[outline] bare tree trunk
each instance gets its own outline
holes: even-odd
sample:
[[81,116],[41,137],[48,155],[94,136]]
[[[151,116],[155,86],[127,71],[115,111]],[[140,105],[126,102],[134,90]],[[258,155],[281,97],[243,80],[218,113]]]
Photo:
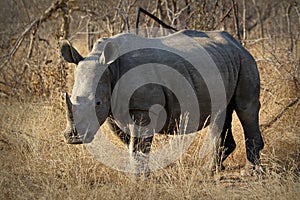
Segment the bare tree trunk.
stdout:
[[[225,16],[225,12],[224,14],[225,9],[225,5],[224,1],[222,1],[222,5],[223,7],[222,12],[222,16]],[[222,25],[222,30],[226,30],[227,26],[226,28],[226,21],[224,21],[224,23]],[[224,19],[225,19],[225,18],[224,17]],[[221,19],[221,21],[222,21],[222,20]]]
[[258,18],[260,25],[260,37],[263,38],[264,38],[264,26],[262,17],[260,8],[259,7],[257,4],[256,0],[253,0],[253,3],[255,7],[256,13],[257,11]]
[[70,16],[69,9],[67,5],[66,6],[62,6],[61,11],[62,9],[62,16],[61,33],[61,38],[59,39],[65,39],[69,38],[69,32]]
[[243,45],[245,45],[245,42],[247,38],[247,31],[246,16],[246,0],[243,0]]
[[172,24],[171,25],[176,27],[178,24],[178,18],[175,17],[175,15],[177,12],[177,4],[176,0],[172,0],[172,9],[173,13],[172,16],[173,14]]
[[294,48],[293,33],[292,35],[291,26],[291,20],[290,16],[292,5],[293,4],[289,3],[288,7],[287,7],[285,15],[286,15],[287,25],[287,31],[289,36],[290,42],[290,46],[289,50],[292,52]]
[[86,32],[87,30],[86,38],[87,50],[90,51],[91,49],[91,43],[90,45],[91,41],[91,27],[89,26],[91,26],[90,22],[91,24],[90,20],[91,21],[89,17],[86,25]]
[[[300,33],[298,33],[297,38],[296,36],[294,43],[295,41],[295,55],[298,55],[298,42],[300,35]],[[294,3],[294,7],[298,16],[298,21],[300,26],[300,12],[298,6],[298,5],[295,1]]]
[[[162,19],[162,5],[161,0],[157,0],[156,5],[157,15],[159,19]],[[166,34],[164,29],[162,25],[160,25],[161,34],[162,36]]]
[[30,36],[29,50],[28,51],[27,58],[31,58],[33,50],[34,44],[34,42],[36,38],[36,31],[35,28],[32,32],[32,34]]
[[185,6],[187,6],[186,13],[188,17],[191,13],[191,5],[190,7],[191,1],[187,0],[185,0]]
[[239,41],[241,40],[240,32],[239,29],[239,25],[238,12],[238,8],[236,2],[233,0],[231,1],[234,15],[234,25],[236,33],[235,33]]

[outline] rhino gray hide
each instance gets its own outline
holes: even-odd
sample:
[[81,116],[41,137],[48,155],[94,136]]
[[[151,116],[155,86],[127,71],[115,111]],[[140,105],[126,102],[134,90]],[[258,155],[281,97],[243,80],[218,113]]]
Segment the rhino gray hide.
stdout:
[[[131,151],[149,154],[153,134],[146,137],[137,137],[124,133],[129,124],[122,124],[112,113],[112,105],[118,109],[118,105],[114,104],[111,99],[113,90],[117,95],[125,92],[115,88],[119,79],[133,68],[148,63],[160,63],[174,68],[188,81],[194,90],[198,101],[196,108],[200,109],[201,113],[198,119],[188,119],[197,123],[197,130],[201,129],[210,115],[212,105],[208,89],[202,77],[189,63],[161,49],[168,49],[168,44],[175,44],[183,34],[191,39],[206,50],[216,65],[222,77],[226,94],[226,108],[219,112],[226,115],[225,122],[220,125],[216,124],[221,131],[218,142],[216,161],[218,167],[232,153],[236,146],[231,130],[232,114],[235,111],[243,127],[246,145],[246,153],[247,159],[254,167],[260,165],[260,152],[264,145],[260,131],[258,115],[260,107],[259,97],[260,89],[259,73],[254,59],[235,39],[225,32],[203,32],[184,30],[165,37],[149,39],[132,34],[120,34],[110,38],[100,40],[95,43],[93,49],[87,57],[83,57],[66,41],[61,42],[61,55],[67,62],[76,64],[74,85],[71,98],[66,93],[67,117],[67,127],[64,133],[67,143],[73,144],[80,143],[88,143],[92,141],[96,132],[107,118],[115,132],[126,143],[131,146]],[[148,132],[167,133],[173,133],[177,123],[182,113],[181,106],[175,94],[166,87],[156,84],[146,84],[135,91],[128,102],[130,117],[140,126],[146,125],[151,122],[149,110],[152,105],[159,105],[165,112],[157,112],[158,120],[166,120],[160,130],[152,130]],[[133,45],[139,43],[159,46],[159,48],[145,48],[138,50],[133,50],[126,54],[120,55],[120,49],[131,49]],[[152,75],[161,76],[154,69],[149,68]],[[119,108],[120,117],[126,111]],[[199,62],[205,58],[199,55]],[[141,74],[139,78],[143,79],[145,75]],[[188,46],[186,52],[192,51]],[[218,119],[210,119],[211,122]],[[205,77],[211,79],[215,77]]]

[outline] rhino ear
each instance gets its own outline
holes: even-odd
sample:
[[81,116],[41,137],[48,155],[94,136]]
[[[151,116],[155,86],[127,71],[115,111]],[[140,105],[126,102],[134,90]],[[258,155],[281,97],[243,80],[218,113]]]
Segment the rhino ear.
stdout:
[[108,41],[105,45],[102,53],[100,57],[100,63],[103,64],[109,64],[116,60],[118,58],[119,54],[119,48],[118,44],[114,41]]
[[75,48],[73,48],[69,41],[65,40],[64,40],[60,42],[60,51],[61,55],[67,62],[76,64],[77,65],[82,59],[83,61],[83,57],[79,54]]

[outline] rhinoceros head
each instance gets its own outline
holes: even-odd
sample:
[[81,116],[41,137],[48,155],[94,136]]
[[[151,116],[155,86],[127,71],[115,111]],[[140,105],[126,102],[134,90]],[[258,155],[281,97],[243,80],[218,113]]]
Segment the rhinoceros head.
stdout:
[[85,58],[80,55],[71,45],[68,41],[63,41],[61,44],[61,55],[67,62],[76,64],[75,73],[75,80],[71,97],[71,99],[67,93],[65,95],[65,99],[67,115],[67,127],[64,133],[67,142],[72,144],[81,143],[87,143],[92,141],[101,124],[105,121],[109,113],[110,107],[110,103],[111,87],[109,70],[106,70],[108,65],[115,59],[114,46],[112,42],[108,42],[102,47],[102,51],[92,52]]

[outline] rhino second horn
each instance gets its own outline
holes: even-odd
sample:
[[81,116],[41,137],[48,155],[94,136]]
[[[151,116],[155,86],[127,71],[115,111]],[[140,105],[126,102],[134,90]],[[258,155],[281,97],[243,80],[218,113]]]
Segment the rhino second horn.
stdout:
[[66,109],[67,118],[68,122],[74,123],[72,122],[74,122],[72,110],[72,103],[69,97],[68,93],[65,93]]

